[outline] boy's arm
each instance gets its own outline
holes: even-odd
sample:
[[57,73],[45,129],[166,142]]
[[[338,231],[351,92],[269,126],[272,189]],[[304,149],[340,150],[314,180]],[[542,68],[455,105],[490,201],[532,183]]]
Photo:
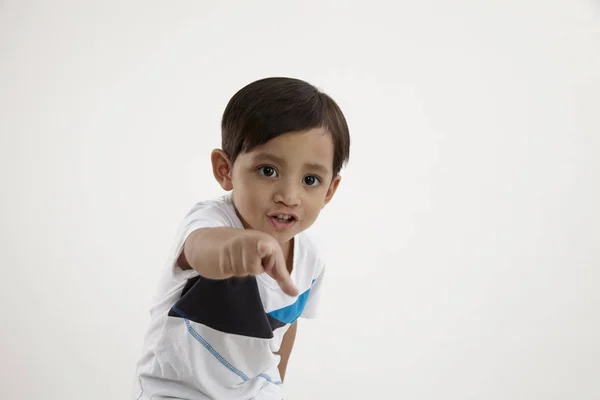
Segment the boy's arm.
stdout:
[[281,357],[278,367],[280,373],[281,381],[284,382],[288,362],[294,343],[296,335],[297,329],[297,325],[298,321],[291,324],[284,336],[280,347],[279,352],[275,353]]
[[191,233],[185,241],[183,250],[180,255],[178,261],[179,266],[183,269],[194,269],[202,276],[216,279],[220,278],[221,272],[219,268],[220,264],[220,250],[223,244],[235,236],[245,233],[245,231],[241,229],[225,227],[216,227],[212,228],[204,228],[198,229]]
[[266,272],[271,278],[275,279],[283,291],[290,296],[298,296],[298,291],[289,274],[280,244],[271,236],[259,231],[237,228],[221,227],[199,228],[188,235],[177,263],[181,269],[186,270],[195,269],[202,277],[210,279],[225,279],[235,276],[257,275]]

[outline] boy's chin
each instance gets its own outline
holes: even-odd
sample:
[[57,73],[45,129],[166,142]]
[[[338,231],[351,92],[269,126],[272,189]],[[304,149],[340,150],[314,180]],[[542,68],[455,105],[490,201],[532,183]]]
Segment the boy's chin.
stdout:
[[275,238],[279,243],[286,243],[293,239],[294,235],[288,232],[287,233],[277,232],[269,232],[269,234]]
[[267,233],[276,239],[280,244],[286,243],[293,239],[297,232],[287,231],[284,232],[280,231],[279,231],[270,230],[264,233]]

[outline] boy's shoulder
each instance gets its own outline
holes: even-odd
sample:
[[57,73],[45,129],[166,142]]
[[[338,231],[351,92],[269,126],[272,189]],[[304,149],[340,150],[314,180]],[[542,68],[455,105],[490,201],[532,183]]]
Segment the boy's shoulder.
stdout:
[[230,194],[203,200],[196,202],[188,211],[183,222],[184,225],[192,223],[193,224],[203,223],[207,226],[220,226],[241,227],[242,225],[236,213],[233,204],[232,198]]
[[229,212],[233,211],[233,202],[231,194],[229,193],[222,195],[204,199],[196,201],[190,209],[189,214],[202,210],[219,212],[220,211]]
[[296,240],[298,240],[302,253],[305,262],[316,266],[317,274],[319,274],[326,264],[326,260],[324,248],[322,241],[320,239],[319,235],[314,232],[309,230],[305,230],[296,236]]

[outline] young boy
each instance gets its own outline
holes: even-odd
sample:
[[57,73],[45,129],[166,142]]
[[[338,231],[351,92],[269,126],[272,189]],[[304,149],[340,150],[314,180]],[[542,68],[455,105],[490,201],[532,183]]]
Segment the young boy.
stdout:
[[164,273],[151,313],[151,323],[145,339],[143,354],[136,369],[133,399],[234,399],[281,400],[283,395],[282,383],[295,338],[298,317],[314,318],[324,275],[324,265],[313,244],[303,232],[315,222],[321,210],[332,198],[340,182],[339,172],[348,159],[350,142],[348,127],[342,111],[331,98],[306,82],[289,78],[267,78],[249,84],[234,95],[225,109],[222,120],[222,148],[210,153],[214,177],[227,194],[219,198],[198,203],[187,215],[180,226],[172,256]]

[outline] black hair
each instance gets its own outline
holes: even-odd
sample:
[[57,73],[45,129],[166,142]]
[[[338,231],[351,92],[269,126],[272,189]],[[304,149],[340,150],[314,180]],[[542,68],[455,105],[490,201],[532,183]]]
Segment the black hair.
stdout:
[[350,143],[349,129],[345,118],[340,108],[332,98],[312,85],[300,79],[281,77],[271,77],[255,81],[247,85],[234,94],[225,108],[222,119],[222,149],[233,163],[239,154],[244,153],[280,135],[291,132],[303,131],[315,128],[323,128],[332,135],[334,145],[333,176],[337,175],[349,159]]

